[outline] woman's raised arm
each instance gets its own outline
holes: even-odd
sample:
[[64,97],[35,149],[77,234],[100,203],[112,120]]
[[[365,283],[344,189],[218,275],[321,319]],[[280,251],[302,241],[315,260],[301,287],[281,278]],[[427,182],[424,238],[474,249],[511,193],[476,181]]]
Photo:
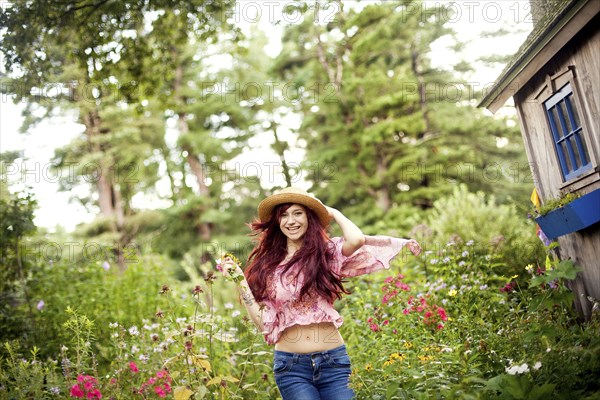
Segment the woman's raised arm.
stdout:
[[349,219],[343,215],[340,211],[331,207],[325,206],[329,213],[341,229],[343,235],[344,241],[342,249],[342,254],[345,256],[349,256],[364,245],[365,241],[365,237],[361,230]]

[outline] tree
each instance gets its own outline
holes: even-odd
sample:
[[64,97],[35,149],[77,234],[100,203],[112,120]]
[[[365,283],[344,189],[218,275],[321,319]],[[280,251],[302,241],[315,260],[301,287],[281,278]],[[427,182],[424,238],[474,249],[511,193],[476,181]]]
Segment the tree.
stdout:
[[[312,96],[303,99],[298,108],[304,115],[301,137],[306,140],[307,164],[335,167],[335,173],[328,174],[326,182],[322,176],[312,174],[313,190],[326,201],[335,206],[353,209],[365,225],[381,224],[382,215],[396,215],[385,226],[406,225],[406,215],[416,211],[430,209],[435,199],[450,193],[457,184],[466,183],[471,190],[494,191],[499,184],[510,186],[510,179],[502,173],[496,182],[491,180],[481,171],[515,153],[497,145],[497,140],[517,136],[519,132],[502,122],[485,117],[472,106],[475,98],[473,88],[453,73],[432,67],[428,54],[433,41],[452,33],[435,9],[428,9],[422,1],[368,3],[362,10],[349,9],[341,2],[328,2],[339,11],[332,20],[322,23],[307,9],[303,23],[287,27],[284,37],[283,50],[273,68],[282,77],[308,92],[314,88]],[[464,70],[465,64],[457,64],[449,70]]]

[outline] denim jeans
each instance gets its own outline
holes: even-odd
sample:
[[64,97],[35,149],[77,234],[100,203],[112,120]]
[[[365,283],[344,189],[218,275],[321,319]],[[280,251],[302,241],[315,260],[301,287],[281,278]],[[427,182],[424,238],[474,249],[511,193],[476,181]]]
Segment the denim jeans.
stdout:
[[350,360],[345,345],[327,351],[303,354],[275,351],[274,356],[273,369],[276,383],[284,400],[346,400],[354,398],[354,392],[348,386],[351,371]]

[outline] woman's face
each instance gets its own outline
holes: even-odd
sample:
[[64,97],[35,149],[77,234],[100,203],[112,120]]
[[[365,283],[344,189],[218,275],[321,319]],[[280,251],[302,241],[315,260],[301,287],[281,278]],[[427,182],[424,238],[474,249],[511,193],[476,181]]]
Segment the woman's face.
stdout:
[[308,227],[308,219],[304,207],[298,204],[293,204],[282,213],[279,223],[282,233],[290,240],[295,242],[300,240],[306,232]]

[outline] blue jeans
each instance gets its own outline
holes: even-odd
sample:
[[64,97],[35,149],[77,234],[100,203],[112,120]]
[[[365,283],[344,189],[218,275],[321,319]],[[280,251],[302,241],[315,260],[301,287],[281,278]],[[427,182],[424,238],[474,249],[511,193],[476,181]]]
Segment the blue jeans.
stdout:
[[274,352],[273,369],[276,383],[284,400],[348,400],[354,398],[354,392],[348,386],[351,369],[350,359],[344,345],[331,350],[305,354],[301,354],[278,351]]

